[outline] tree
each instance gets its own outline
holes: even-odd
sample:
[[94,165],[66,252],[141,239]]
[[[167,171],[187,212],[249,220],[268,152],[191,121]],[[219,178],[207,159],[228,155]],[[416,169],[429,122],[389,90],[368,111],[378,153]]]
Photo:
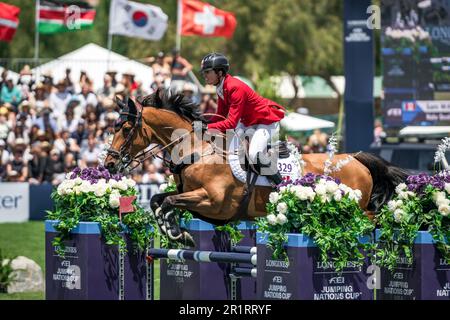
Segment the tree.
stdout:
[[[239,0],[204,0],[219,8],[233,12],[238,22],[234,37],[230,40],[222,38],[206,38],[194,36],[182,36],[181,52],[194,66],[194,72],[198,72],[199,63],[204,55],[212,51],[222,52],[230,58],[232,74],[245,74],[256,81],[265,75],[286,72],[290,75],[320,75],[332,85],[329,75],[342,74],[342,24],[343,4],[341,0],[283,0],[273,1],[247,0],[243,2]],[[97,7],[97,14],[93,29],[50,35],[40,35],[40,58],[55,58],[91,42],[106,47],[107,43],[108,23],[110,0],[101,0]],[[157,54],[160,51],[170,52],[175,45],[177,10],[177,0],[133,0],[158,6],[169,16],[168,31],[159,42],[121,36],[114,36],[112,50],[135,59],[140,59]],[[32,58],[34,50],[35,14],[35,2],[28,0],[11,0],[8,2],[21,8],[20,23],[16,36],[11,43],[0,42],[0,57],[5,58]]]

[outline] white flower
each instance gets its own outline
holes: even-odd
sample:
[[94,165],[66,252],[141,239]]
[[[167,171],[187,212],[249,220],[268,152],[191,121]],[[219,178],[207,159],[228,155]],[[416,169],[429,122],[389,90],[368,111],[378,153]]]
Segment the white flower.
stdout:
[[445,187],[444,187],[446,192],[449,194],[450,194],[450,183],[445,183]]
[[119,181],[117,184],[117,188],[123,191],[126,191],[128,188],[127,183],[126,185],[125,181],[121,180],[123,181]]
[[285,224],[287,222],[287,218],[284,214],[280,213],[281,214],[278,214],[276,218],[276,222],[281,225]]
[[355,189],[354,192],[355,196],[355,200],[360,201],[362,197],[362,193],[359,189]]
[[282,202],[277,205],[277,213],[278,211],[281,215],[282,214],[286,213],[288,208],[286,203]]
[[173,175],[170,175],[168,179],[168,184],[170,185],[175,184],[175,180]]
[[446,199],[445,193],[440,191],[436,191],[438,192],[434,192],[433,197],[433,201],[434,199],[435,203],[437,203],[442,200],[445,199]]
[[284,193],[285,192],[290,191],[290,186],[283,186],[281,187],[280,188],[280,193]]
[[120,204],[119,197],[113,196],[111,195],[109,199],[109,205],[113,208],[118,208]]
[[121,195],[120,196],[120,191],[116,189],[114,189],[113,191],[112,189],[110,196],[119,198]]
[[275,225],[277,223],[277,219],[275,215],[274,214],[270,214],[267,216],[267,220],[270,225]]
[[165,190],[168,186],[168,184],[166,183],[164,183],[159,186],[159,190],[160,192],[164,192]]
[[106,184],[97,184],[95,187],[94,193],[97,197],[101,197],[105,195],[106,194],[107,188]]
[[63,195],[65,194],[65,191],[63,183],[62,183],[57,187],[57,191],[58,195],[62,196]]
[[401,200],[392,200],[388,202],[388,209],[393,212],[394,211],[398,208],[402,206],[403,205],[403,201]]
[[83,189],[81,185],[78,185],[74,187],[73,190],[77,196],[78,195],[81,194]]
[[72,172],[70,172],[65,175],[65,179],[70,180],[72,175]]
[[309,201],[313,201],[316,195],[316,194],[312,188],[310,187],[306,187],[306,191],[305,192],[307,193],[308,199]]
[[84,181],[79,177],[78,177],[73,180],[76,185],[78,185],[82,183]]
[[410,197],[414,196],[415,194],[414,192],[408,191],[403,191],[399,193],[399,199],[403,199],[406,200]]
[[75,185],[75,180],[65,180],[64,182],[63,180],[64,187],[65,189],[69,188],[73,188]]
[[132,179],[128,178],[130,179],[126,179],[125,182],[129,188],[132,188],[136,186],[136,182]]
[[271,192],[269,196],[269,199],[270,203],[274,204],[277,203],[280,197],[278,193],[276,192]]
[[87,193],[93,191],[94,191],[90,182],[85,180],[80,184],[82,185],[79,185],[80,192],[84,192]]
[[436,204],[439,208],[439,206],[449,206],[450,204],[450,200],[449,200],[445,198],[440,198],[440,200],[439,198],[437,202],[436,200]]
[[316,195],[317,194],[321,196],[327,195],[326,194],[326,185],[319,183],[318,183],[315,188]]
[[336,182],[332,181],[326,181],[325,186],[326,184],[326,191],[331,194],[335,193],[339,188],[338,184]]
[[438,207],[438,211],[440,212],[442,216],[447,217],[450,213],[450,206],[448,205],[441,205]]
[[338,190],[334,192],[333,197],[335,201],[341,201],[342,197],[342,194],[340,190]]
[[399,223],[403,220],[405,213],[402,209],[396,209],[393,214],[394,216],[394,220],[398,223]]
[[402,184],[397,185],[395,189],[396,193],[399,194],[400,194],[407,189],[407,185],[404,183],[400,183]]
[[72,194],[73,192],[74,191],[70,188],[68,188],[65,190],[65,194],[68,195]]

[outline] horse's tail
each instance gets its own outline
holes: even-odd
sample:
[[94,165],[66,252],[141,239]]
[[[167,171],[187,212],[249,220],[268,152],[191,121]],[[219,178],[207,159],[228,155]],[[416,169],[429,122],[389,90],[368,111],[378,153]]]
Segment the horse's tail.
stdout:
[[407,170],[395,166],[383,159],[370,153],[365,152],[362,152],[354,155],[354,157],[365,166],[368,168],[372,176],[373,183],[373,187],[370,200],[368,206],[368,210],[372,211],[376,211],[379,209],[391,199],[394,193],[396,186],[401,183],[404,182],[409,174]]

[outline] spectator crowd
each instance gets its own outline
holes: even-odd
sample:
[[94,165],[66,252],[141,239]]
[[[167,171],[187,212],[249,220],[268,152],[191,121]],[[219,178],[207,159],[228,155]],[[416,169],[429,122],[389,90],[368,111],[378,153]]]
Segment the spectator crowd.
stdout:
[[[130,70],[119,75],[115,70],[108,70],[103,79],[103,85],[95,90],[93,83],[86,72],[82,71],[78,80],[74,81],[70,69],[66,69],[65,76],[61,79],[54,79],[49,71],[45,70],[38,78],[26,64],[22,69],[16,82],[10,77],[6,69],[1,73],[0,80],[0,182],[28,182],[33,184],[50,183],[57,185],[64,179],[65,175],[76,167],[84,168],[99,166],[110,136],[114,133],[114,125],[119,116],[119,110],[114,100],[116,96],[144,96],[150,94],[160,88],[182,93],[200,106],[202,113],[211,115],[217,111],[217,104],[215,88],[207,85],[201,90],[188,79],[188,74],[192,69],[192,65],[175,50],[170,57],[161,52],[154,57],[147,58],[145,62],[152,66],[154,82],[146,89]],[[157,158],[147,160],[133,172],[133,179],[139,183],[162,183],[170,172],[161,160]],[[303,153],[326,152],[329,136],[316,129],[303,146],[291,136],[287,138]]]
[[[146,62],[152,66],[154,81],[149,88],[143,88],[142,83],[136,80],[132,72],[122,73],[120,78],[116,71],[110,70],[105,74],[103,86],[95,91],[92,81],[86,72],[81,72],[79,79],[73,80],[70,68],[66,70],[65,76],[61,79],[54,79],[49,71],[44,71],[38,78],[27,65],[23,67],[16,82],[5,69],[0,76],[0,181],[39,183],[47,182],[56,185],[64,179],[66,173],[78,166],[81,168],[94,167],[100,164],[99,158],[109,139],[109,135],[114,133],[114,125],[119,116],[119,110],[114,100],[116,95],[144,96],[153,92],[158,88],[170,89],[174,92],[182,92],[200,105],[204,112],[214,113],[217,107],[214,88],[206,88],[205,92],[199,95],[199,89],[187,77],[192,68],[191,64],[175,51],[170,57],[161,52],[156,57],[148,58]],[[162,183],[169,172],[160,159],[147,161],[135,171],[133,178],[139,183]]]

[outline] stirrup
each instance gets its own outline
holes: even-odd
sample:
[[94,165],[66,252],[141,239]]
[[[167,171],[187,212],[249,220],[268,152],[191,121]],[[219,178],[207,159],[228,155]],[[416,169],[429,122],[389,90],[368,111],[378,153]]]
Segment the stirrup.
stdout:
[[278,171],[276,174],[272,175],[266,176],[271,184],[273,188],[275,188],[284,181],[280,173]]

